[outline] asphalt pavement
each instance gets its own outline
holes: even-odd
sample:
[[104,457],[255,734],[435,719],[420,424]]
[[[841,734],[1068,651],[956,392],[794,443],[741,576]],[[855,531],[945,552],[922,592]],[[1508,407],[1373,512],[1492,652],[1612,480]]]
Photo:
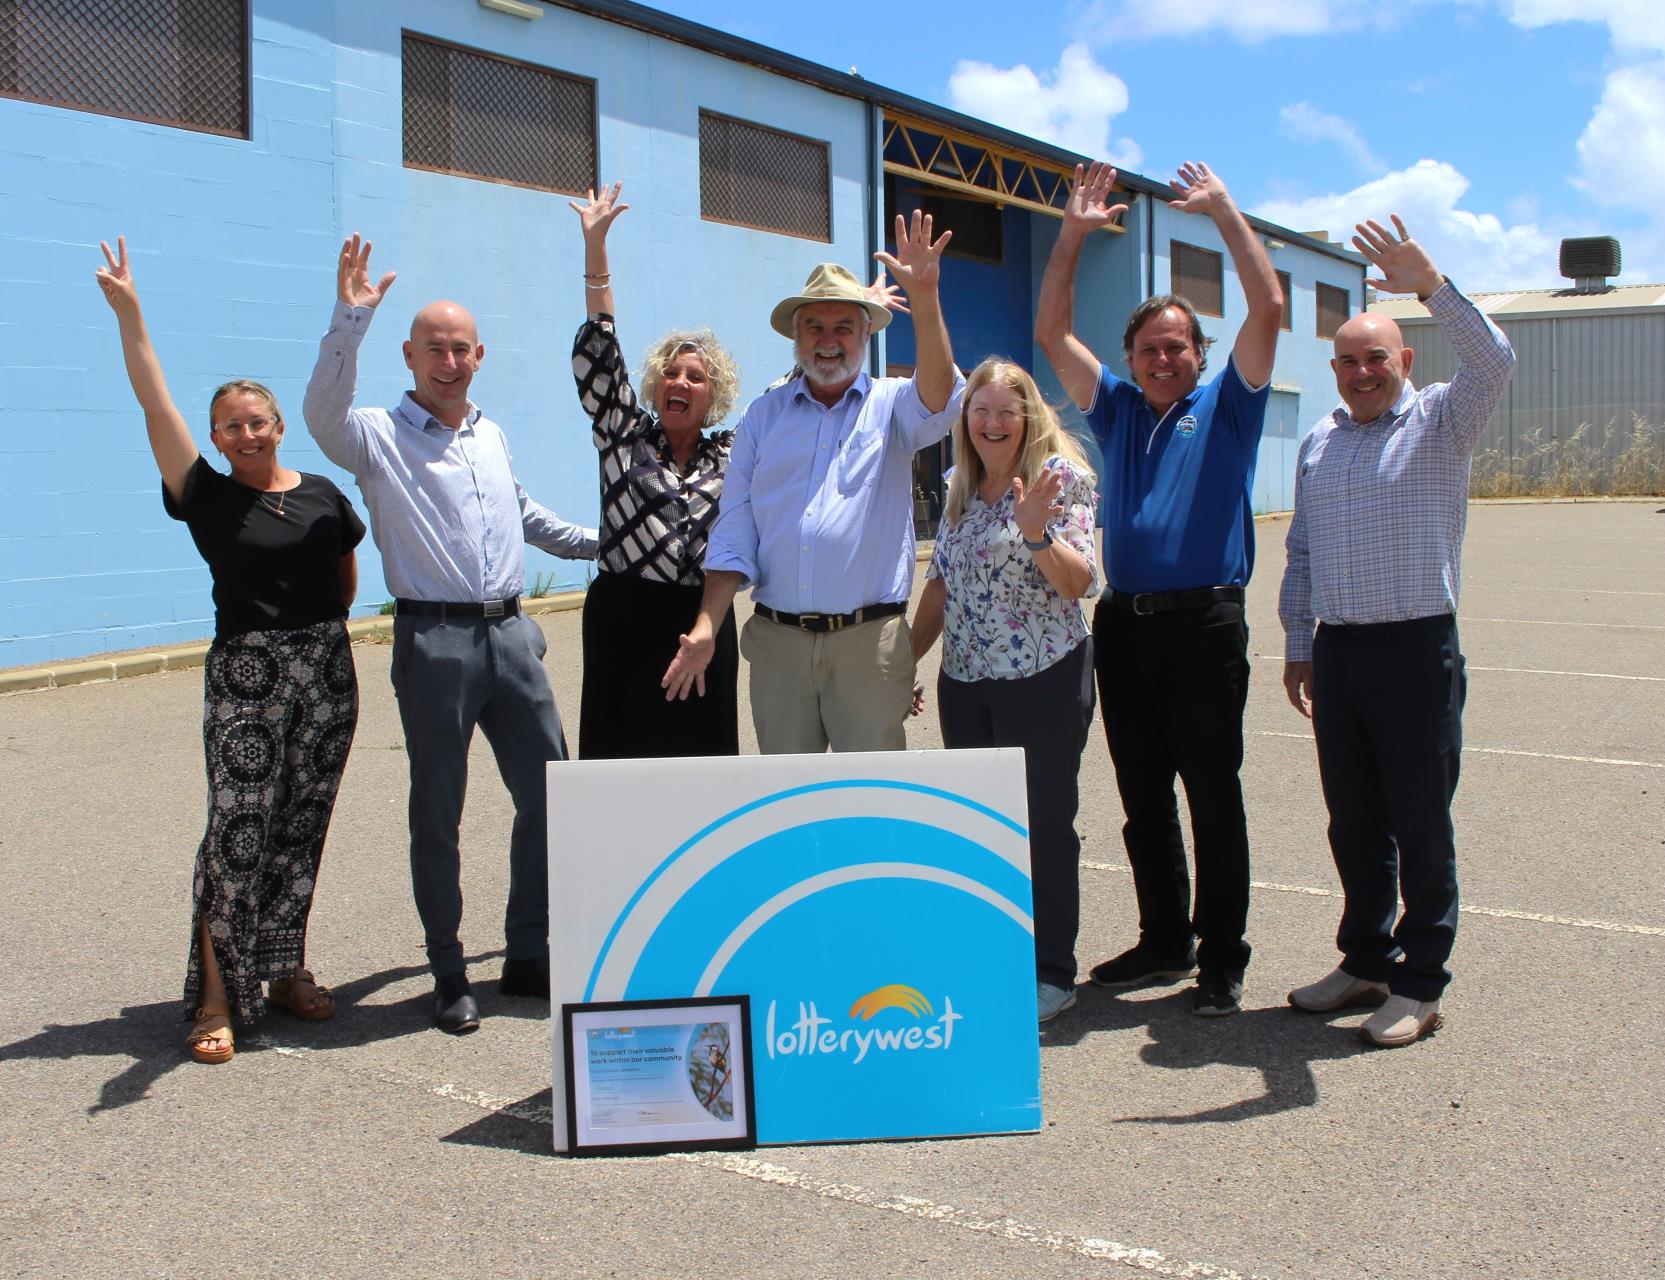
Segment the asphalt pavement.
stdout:
[[[340,1004],[334,1020],[310,1025],[275,1014],[239,1034],[233,1063],[207,1068],[185,1058],[179,994],[189,925],[191,864],[203,819],[200,670],[0,696],[0,1145],[0,1272],[17,1276],[745,1276],[1658,1277],[1665,1266],[1665,1019],[1665,503],[1652,502],[1477,505],[1471,513],[1459,625],[1471,672],[1462,779],[1455,807],[1464,905],[1442,1031],[1409,1049],[1367,1050],[1355,1034],[1362,1015],[1298,1016],[1285,992],[1330,970],[1340,904],[1308,725],[1284,701],[1275,603],[1286,523],[1263,521],[1249,607],[1254,661],[1243,772],[1255,866],[1246,1011],[1225,1020],[1192,1017],[1179,987],[1115,994],[1092,987],[1041,1035],[1045,1130],[1019,1137],[762,1149],[752,1153],[573,1161],[550,1153],[548,1010],[497,996],[509,805],[484,742],[476,744],[465,824],[465,937],[485,1025],[466,1039],[436,1033],[405,859],[405,758],[383,644],[356,645],[364,709],[327,849],[308,955]],[[1084,760],[1082,970],[1131,943],[1137,925],[1108,753],[1096,734]],[[545,614],[551,679],[576,737],[580,613]],[[941,746],[933,710],[912,727],[912,746]]]

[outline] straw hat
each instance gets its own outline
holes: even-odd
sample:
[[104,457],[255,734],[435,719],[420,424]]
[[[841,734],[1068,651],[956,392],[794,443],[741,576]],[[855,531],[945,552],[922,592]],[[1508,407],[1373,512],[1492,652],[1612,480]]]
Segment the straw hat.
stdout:
[[833,263],[822,263],[815,267],[800,294],[783,299],[773,310],[770,319],[771,326],[778,334],[795,340],[794,314],[799,307],[816,302],[850,303],[861,307],[871,319],[873,332],[884,329],[891,321],[891,312],[882,305],[870,301],[865,297],[863,287],[856,277],[843,266]]

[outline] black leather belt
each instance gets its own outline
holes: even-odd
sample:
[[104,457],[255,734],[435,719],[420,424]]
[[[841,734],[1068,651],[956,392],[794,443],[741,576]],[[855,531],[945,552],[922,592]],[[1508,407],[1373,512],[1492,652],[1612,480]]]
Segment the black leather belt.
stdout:
[[444,620],[448,618],[482,618],[493,619],[518,615],[521,607],[519,596],[505,599],[480,602],[466,602],[456,603],[423,601],[400,598],[395,601],[395,615],[434,616]]
[[1237,586],[1213,586],[1173,592],[1130,594],[1115,590],[1110,591],[1109,602],[1112,607],[1143,616],[1163,613],[1207,608],[1217,603],[1244,603],[1245,597],[1244,588]]
[[762,605],[754,605],[754,612],[768,620],[810,632],[829,632],[871,621],[905,613],[905,602],[891,602],[866,606],[849,614],[789,613],[775,610]]

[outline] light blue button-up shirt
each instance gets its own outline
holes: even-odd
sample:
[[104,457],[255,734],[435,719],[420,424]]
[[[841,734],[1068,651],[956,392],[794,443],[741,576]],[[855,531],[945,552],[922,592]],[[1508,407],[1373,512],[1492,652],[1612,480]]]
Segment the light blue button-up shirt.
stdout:
[[596,532],[567,522],[531,499],[516,481],[507,442],[500,428],[470,403],[467,419],[455,431],[438,422],[407,393],[395,410],[352,408],[358,350],[372,318],[372,309],[337,303],[304,399],[302,416],[324,455],[354,475],[370,514],[373,536],[382,556],[385,581],[395,597],[442,602],[474,602],[515,597],[523,591],[526,542],[566,559],[594,559],[597,546]]
[[965,381],[956,369],[954,389],[943,412],[932,414],[922,403],[913,379],[873,379],[864,372],[831,409],[816,400],[801,377],[754,400],[738,423],[719,512],[707,546],[705,569],[738,572],[752,587],[755,602],[790,613],[848,613],[867,605],[908,600],[916,558],[911,460],[919,449],[938,441],[949,431],[959,410]]

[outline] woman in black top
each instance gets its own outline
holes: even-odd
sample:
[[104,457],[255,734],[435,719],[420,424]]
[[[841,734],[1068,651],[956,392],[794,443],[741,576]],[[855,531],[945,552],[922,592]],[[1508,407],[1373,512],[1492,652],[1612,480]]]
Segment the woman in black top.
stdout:
[[644,363],[642,391],[651,409],[638,403],[614,328],[606,236],[613,220],[629,206],[618,202],[620,183],[571,205],[580,215],[585,243],[585,290],[588,318],[574,340],[573,367],[582,406],[591,419],[601,472],[601,535],[598,576],[589,588],[583,613],[583,673],[578,756],[586,759],[737,754],[737,643],[732,614],[719,631],[702,698],[668,702],[659,681],[697,615],[704,584],[703,562],[708,534],[716,516],[733,432],[706,430],[729,412],[738,396],[739,368],[709,330],[670,332],[651,349]]
[[230,1016],[251,1020],[268,1002],[309,1021],[333,1015],[333,997],[304,966],[306,929],[324,838],[358,715],[356,674],[343,620],[357,588],[355,548],[366,530],[350,504],[330,480],[289,470],[276,459],[285,426],[273,394],[259,383],[239,380],[220,387],[210,401],[211,441],[231,466],[229,478],[205,462],[171,397],[146,331],[123,238],[96,278],[118,319],[127,371],[142,408],[169,515],[185,522],[212,575],[217,627],[205,667],[204,741],[210,793],[208,826],[197,854],[185,993],[191,1057],[203,1062],[224,1062],[234,1055]]

